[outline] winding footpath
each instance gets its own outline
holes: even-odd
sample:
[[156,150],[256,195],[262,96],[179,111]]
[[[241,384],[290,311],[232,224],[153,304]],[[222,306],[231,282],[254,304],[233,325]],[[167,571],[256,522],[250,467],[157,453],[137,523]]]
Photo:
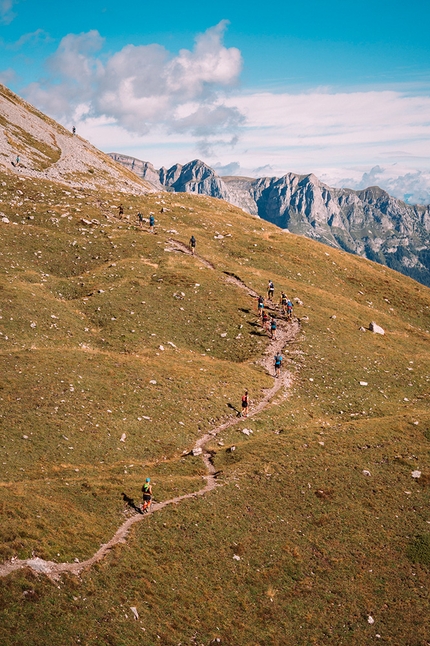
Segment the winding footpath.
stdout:
[[[52,580],[58,580],[61,574],[67,572],[78,576],[84,571],[103,559],[112,548],[121,543],[125,543],[129,532],[133,525],[144,520],[146,516],[157,512],[169,505],[179,503],[184,500],[204,495],[216,488],[216,470],[210,459],[210,455],[205,449],[206,445],[221,432],[241,422],[244,418],[235,416],[208,432],[197,440],[191,452],[202,448],[201,456],[207,471],[207,475],[203,477],[206,482],[205,486],[198,491],[186,494],[161,502],[153,504],[149,513],[144,515],[137,513],[126,520],[108,542],[102,545],[94,555],[85,561],[59,563],[44,560],[38,557],[22,560],[14,558],[10,561],[0,565],[0,577],[4,577],[15,571],[28,567],[35,572],[44,574]],[[274,355],[283,350],[287,344],[294,341],[300,330],[300,324],[296,318],[289,322],[278,316],[277,320],[278,326],[276,340],[271,339],[259,363],[272,375],[274,370]],[[255,416],[265,409],[280,390],[286,397],[291,381],[291,375],[288,371],[284,371],[279,378],[275,378],[273,387],[263,391],[263,398],[255,405],[250,407],[248,418]],[[225,281],[246,291],[251,297],[255,298],[259,295],[234,275],[226,274]],[[188,247],[179,241],[169,240],[169,251],[177,251],[190,254]],[[207,260],[196,254],[196,258],[209,268],[214,269],[213,265]]]

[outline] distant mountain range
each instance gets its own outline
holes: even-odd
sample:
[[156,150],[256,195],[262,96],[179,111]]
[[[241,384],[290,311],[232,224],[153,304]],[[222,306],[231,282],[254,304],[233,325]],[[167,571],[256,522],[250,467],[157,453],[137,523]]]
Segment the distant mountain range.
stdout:
[[112,158],[151,184],[158,190],[202,194],[224,200],[280,227],[388,266],[430,287],[430,206],[408,205],[376,186],[357,191],[345,188],[332,188],[319,181],[313,174],[303,175],[288,173],[281,177],[252,178],[231,176],[218,176],[214,170],[200,160],[194,160],[184,165],[176,164],[168,169],[162,168],[158,170],[151,164],[126,155],[111,153]]

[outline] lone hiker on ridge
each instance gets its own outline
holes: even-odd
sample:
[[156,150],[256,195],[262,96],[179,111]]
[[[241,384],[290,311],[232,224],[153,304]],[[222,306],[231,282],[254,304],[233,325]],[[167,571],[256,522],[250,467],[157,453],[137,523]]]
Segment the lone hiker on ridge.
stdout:
[[196,240],[193,234],[190,239],[189,244],[192,255],[194,255],[196,246]]
[[150,478],[146,478],[146,480],[142,488],[143,496],[142,513],[144,513],[149,512],[152,501],[152,486],[150,483]]

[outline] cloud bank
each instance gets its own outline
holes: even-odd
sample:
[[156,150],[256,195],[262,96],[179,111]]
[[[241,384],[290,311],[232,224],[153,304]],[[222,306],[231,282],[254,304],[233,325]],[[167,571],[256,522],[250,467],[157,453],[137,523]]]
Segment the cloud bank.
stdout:
[[[134,46],[130,44],[107,56],[103,53],[104,39],[97,31],[64,36],[56,52],[47,61],[48,77],[27,87],[23,93],[29,101],[68,126],[77,125],[79,133],[107,152],[114,151],[132,155],[160,166],[169,166],[176,162],[184,163],[199,156],[222,174],[257,176],[279,176],[290,171],[305,174],[313,172],[328,184],[359,189],[371,184],[378,184],[396,196],[411,202],[430,203],[430,94],[385,90],[336,91],[319,88],[304,92],[265,92],[240,89],[238,85],[242,66],[241,52],[236,48],[223,46],[223,38],[227,23],[223,21],[197,37],[192,50],[183,49],[174,55],[161,45]],[[47,37],[39,31],[22,37],[33,40]]]
[[212,137],[225,142],[234,140],[238,126],[243,122],[243,117],[236,106],[226,106],[223,93],[237,84],[242,66],[240,50],[223,46],[223,36],[227,23],[223,21],[197,37],[193,51],[183,49],[175,56],[158,44],[143,46],[128,45],[105,60],[101,54],[104,40],[96,30],[77,35],[69,34],[63,38],[57,50],[47,62],[50,74],[47,79],[30,85],[24,91],[28,100],[55,117],[69,123],[92,118],[104,118],[139,136],[147,135],[154,127],[162,127],[166,133],[187,133],[199,139],[209,148]]

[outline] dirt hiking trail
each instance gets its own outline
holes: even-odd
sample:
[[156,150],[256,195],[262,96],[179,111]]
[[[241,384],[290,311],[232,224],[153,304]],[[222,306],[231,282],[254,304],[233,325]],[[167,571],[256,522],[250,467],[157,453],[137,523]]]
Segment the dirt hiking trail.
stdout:
[[[149,513],[144,515],[137,513],[126,520],[108,542],[102,545],[94,555],[85,561],[59,563],[44,560],[38,557],[22,560],[14,558],[10,561],[0,565],[0,577],[5,577],[14,571],[28,567],[37,573],[44,574],[54,581],[58,579],[62,573],[68,572],[78,576],[84,571],[103,559],[112,548],[121,543],[125,543],[128,533],[133,525],[144,520],[146,516],[157,512],[171,504],[177,504],[186,499],[202,496],[211,491],[217,486],[216,479],[216,471],[210,459],[210,454],[205,451],[205,446],[221,432],[243,421],[243,417],[235,415],[219,426],[211,430],[196,441],[191,453],[196,450],[202,449],[201,457],[207,470],[207,475],[203,477],[206,483],[200,490],[173,498],[165,501],[152,504]],[[277,313],[277,339],[271,339],[259,363],[264,367],[269,374],[274,375],[274,356],[295,340],[300,330],[300,325],[298,319],[287,321]],[[288,371],[284,370],[280,377],[274,379],[274,385],[269,389],[263,391],[263,397],[256,405],[251,404],[247,418],[257,415],[268,406],[276,394],[280,391],[286,396],[292,380],[291,375]],[[253,298],[257,298],[258,294],[237,277],[231,274],[225,274],[225,281],[244,290]],[[166,242],[169,246],[168,251],[177,251],[192,255],[187,245],[171,239]],[[209,268],[215,269],[212,263],[194,253],[195,258]],[[269,309],[274,310],[274,306],[269,304]]]

